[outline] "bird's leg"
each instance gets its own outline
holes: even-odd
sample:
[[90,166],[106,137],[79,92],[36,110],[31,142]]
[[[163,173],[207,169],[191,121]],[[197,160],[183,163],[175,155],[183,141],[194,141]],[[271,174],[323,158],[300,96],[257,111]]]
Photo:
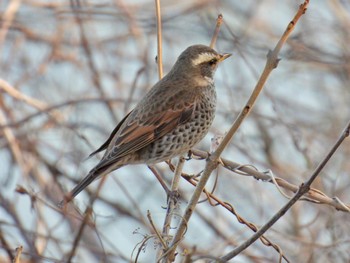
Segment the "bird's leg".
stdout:
[[194,155],[190,149],[187,154],[187,158],[186,156],[185,159],[186,161],[191,160],[194,156]]

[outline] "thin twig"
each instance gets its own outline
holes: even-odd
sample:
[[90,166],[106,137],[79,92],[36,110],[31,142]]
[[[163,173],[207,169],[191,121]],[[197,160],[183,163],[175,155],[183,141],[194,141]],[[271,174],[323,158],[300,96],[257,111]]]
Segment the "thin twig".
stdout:
[[[157,237],[162,241],[165,236],[166,240],[169,232],[172,217],[174,209],[176,208],[177,198],[174,194],[177,193],[180,177],[181,179],[181,174],[184,163],[184,158],[179,156],[179,161],[172,181],[171,188],[171,193],[168,197],[168,202],[167,211],[164,222],[163,226],[162,237]],[[162,41],[162,32],[161,15],[160,0],[155,0],[156,7],[157,27],[157,59],[159,78],[160,80],[163,76]],[[161,260],[164,255],[163,253],[168,247],[163,244],[163,248],[159,249],[157,259]]]
[[[228,160],[229,159],[220,158],[220,162],[223,166],[225,168],[238,174],[246,176],[252,176],[256,179],[266,182],[273,183],[269,175],[263,172],[258,171],[252,168],[248,165],[242,165],[238,163]],[[309,192],[305,194],[306,200],[315,202],[319,204],[326,204],[333,207],[339,211],[349,212],[350,208],[350,205],[342,204],[338,202],[336,198],[332,198],[328,196],[322,192],[314,188],[310,188]],[[298,191],[299,187],[298,186],[278,177],[275,177],[275,180],[278,186],[294,193]],[[198,158],[205,159],[209,158],[209,153],[207,152],[196,149],[191,149],[192,154]]]
[[168,203],[167,212],[165,220],[163,227],[163,236],[167,236],[169,233],[169,231],[171,223],[171,217],[175,208],[176,208],[177,200],[178,197],[176,193],[177,193],[181,176],[185,160],[183,156],[180,156],[176,167],[171,186],[171,194],[168,199]]
[[152,166],[148,165],[148,167],[152,173],[153,173],[160,184],[166,193],[169,194],[170,191],[168,187],[162,177],[154,166]]
[[[165,219],[163,224],[162,237],[168,240],[169,232],[171,226],[172,218],[174,214],[174,210],[176,209],[178,198],[178,189],[181,176],[183,167],[184,166],[185,158],[182,156],[180,156],[176,167],[171,186],[171,191],[169,196],[168,197],[167,211],[166,214]],[[160,259],[163,257],[164,248],[169,248],[163,246],[163,248],[159,250],[157,258]]]
[[[145,240],[143,240],[138,244],[136,244],[140,246],[139,247],[136,254],[135,260],[132,262],[137,263],[138,261],[138,259],[142,251],[146,245],[146,244],[148,241],[149,240],[154,237],[152,236],[147,236],[143,239]],[[132,253],[132,255],[134,254],[134,250],[137,248],[135,247]]]
[[[212,193],[207,192],[209,191],[204,190],[208,197],[209,203],[212,205],[219,205],[223,207],[233,214],[237,219],[238,222],[244,225],[245,225],[253,231],[256,232],[259,228],[254,224],[248,221],[244,218],[238,214],[238,213],[235,209],[230,203],[223,201],[216,196]],[[290,261],[286,258],[281,249],[277,244],[275,244],[266,237],[262,235],[260,239],[263,244],[267,246],[271,246],[288,262]],[[188,182],[194,186],[198,183],[194,180],[189,178],[185,178]],[[212,204],[212,203],[211,199],[217,202],[218,203]]]
[[[122,102],[125,100],[118,98],[104,98],[98,97],[100,98],[86,98],[67,100],[61,103],[53,105],[49,105],[45,108],[44,109],[40,109],[36,112],[35,113],[31,113],[19,120],[10,122],[5,125],[0,125],[0,129],[4,128],[5,127],[13,127],[21,125],[32,120],[33,118],[38,117],[45,114],[51,115],[55,114],[59,114],[59,111],[54,111],[57,109],[63,107],[72,106],[78,104],[94,102],[101,103],[107,103]],[[1,85],[1,78],[0,81],[0,89],[2,88]],[[61,124],[63,121],[62,119]]]
[[155,225],[151,216],[151,214],[149,210],[147,212],[147,217],[150,223],[152,228],[156,234],[156,237],[157,235],[159,241],[164,249],[168,248],[167,247],[167,245],[162,236],[157,229]]
[[2,21],[2,25],[0,29],[0,54],[2,54],[2,47],[6,38],[7,33],[9,28],[10,28],[16,13],[20,7],[22,1],[20,0],[14,0],[7,2],[9,3],[5,12],[2,12],[2,16],[1,21]]
[[[35,108],[41,112],[42,112],[46,111],[49,106],[48,104],[42,101],[24,94],[14,87],[9,83],[3,79],[0,79],[0,91],[3,91],[10,96],[19,101],[21,101]],[[61,114],[57,111],[53,110],[50,114],[54,119],[55,121],[59,122],[63,121],[64,118],[62,114]]]
[[79,230],[73,243],[72,248],[68,257],[67,262],[72,262],[72,260],[78,247],[78,245],[80,241],[83,234],[83,232],[90,219],[92,212],[92,208],[89,206],[88,206],[85,213],[84,219],[80,226]]
[[162,34],[161,17],[160,0],[155,0],[156,8],[157,26],[157,56],[158,72],[159,78],[160,80],[163,76],[163,69],[162,64],[163,66],[162,59]]
[[11,247],[6,239],[2,230],[2,228],[0,228],[0,244],[3,249],[6,252],[9,259],[9,261],[14,258],[14,256],[12,252],[12,248]]
[[302,184],[299,188],[299,190],[290,201],[277,212],[272,218],[251,237],[238,247],[226,255],[221,258],[228,261],[240,253],[248,247],[264,234],[267,230],[293,206],[300,198],[302,196],[307,192],[308,192],[312,183],[320,173],[333,155],[345,139],[345,138],[349,137],[350,131],[350,122],[349,122],[339,138],[325,157],[319,164],[307,182]]
[[[3,136],[7,141],[12,154],[19,166],[22,171],[23,175],[26,175],[29,171],[29,170],[26,164],[25,159],[23,154],[19,143],[12,129],[6,127],[2,129]],[[7,123],[7,119],[5,114],[1,109],[0,112],[0,125],[6,125]]]
[[222,24],[223,20],[223,15],[221,14],[219,14],[217,19],[216,22],[216,27],[210,44],[210,47],[213,48],[215,47],[216,41],[218,37],[219,31],[220,33],[220,28]]
[[20,246],[16,248],[16,254],[13,260],[13,263],[20,263],[20,258],[23,250],[23,246]]

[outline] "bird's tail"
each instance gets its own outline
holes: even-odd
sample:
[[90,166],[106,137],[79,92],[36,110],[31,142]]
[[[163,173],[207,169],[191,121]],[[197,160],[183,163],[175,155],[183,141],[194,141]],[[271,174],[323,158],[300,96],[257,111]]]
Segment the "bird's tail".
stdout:
[[69,193],[65,195],[64,199],[59,202],[58,206],[61,208],[66,204],[70,202],[73,199],[83,190],[89,185],[96,179],[103,175],[103,172],[100,171],[96,169],[92,169],[85,178],[80,181]]

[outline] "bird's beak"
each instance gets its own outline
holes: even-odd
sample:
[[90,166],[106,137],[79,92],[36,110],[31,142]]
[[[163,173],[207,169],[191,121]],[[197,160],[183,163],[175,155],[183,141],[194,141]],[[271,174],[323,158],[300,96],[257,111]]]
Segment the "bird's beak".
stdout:
[[219,57],[218,62],[222,62],[223,61],[232,55],[233,54],[227,53],[222,53],[224,54],[220,54],[220,59]]

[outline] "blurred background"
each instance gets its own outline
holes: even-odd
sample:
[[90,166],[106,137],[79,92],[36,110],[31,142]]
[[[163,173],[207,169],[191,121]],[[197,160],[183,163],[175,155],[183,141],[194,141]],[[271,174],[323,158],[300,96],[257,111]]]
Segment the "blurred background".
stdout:
[[[155,1],[82,1],[6,0],[0,2],[0,220],[0,262],[10,262],[17,247],[24,246],[20,262],[134,262],[138,254],[138,262],[154,262],[159,247],[147,215],[149,209],[156,228],[161,229],[165,218],[167,195],[146,165],[127,166],[109,175],[103,184],[88,224],[83,224],[90,196],[98,186],[96,182],[78,196],[68,211],[61,212],[55,204],[98,162],[100,156],[86,160],[87,156],[104,142],[116,125],[158,79],[156,62],[157,44]],[[302,17],[280,54],[281,61],[270,77],[252,112],[235,135],[222,157],[243,165],[251,164],[261,171],[271,170],[275,176],[298,186],[306,180],[337,139],[350,117],[350,45],[350,2],[338,0],[311,1],[306,15]],[[164,73],[168,72],[179,54],[191,44],[210,44],[218,14],[223,14],[224,20],[216,45],[218,51],[234,54],[219,67],[216,76],[218,103],[217,116],[209,134],[196,148],[210,152],[211,139],[225,134],[248,99],[265,64],[268,51],[273,48],[297,10],[301,1],[272,0],[254,1],[182,1],[162,0],[161,5]],[[291,262],[350,262],[350,214],[330,206],[300,201],[266,233],[266,237],[280,248]],[[247,226],[239,223],[234,215],[221,206],[212,206],[206,201],[198,205],[180,247],[176,262],[182,262],[185,252],[193,253],[193,260],[200,255],[222,256],[254,234]],[[219,167],[209,180],[208,191],[216,185],[214,194],[223,201],[231,204],[239,215],[260,227],[288,201],[273,185]],[[350,203],[350,141],[345,141],[312,186],[330,197],[337,197],[345,203]],[[259,240],[235,258],[234,262],[279,262],[279,253]],[[176,213],[181,216],[194,188],[182,178],[180,185],[180,200]],[[205,161],[192,159],[185,162],[183,173],[198,174],[204,169]],[[168,165],[164,163],[155,166],[169,186],[173,175]],[[171,227],[176,227],[178,216]]]

